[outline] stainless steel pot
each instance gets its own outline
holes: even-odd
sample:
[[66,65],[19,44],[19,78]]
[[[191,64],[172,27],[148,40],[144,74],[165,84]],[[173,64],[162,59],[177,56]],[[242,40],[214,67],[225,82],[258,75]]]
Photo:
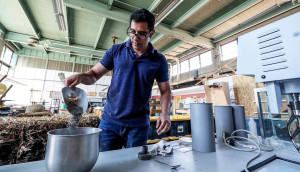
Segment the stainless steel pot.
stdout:
[[45,161],[48,172],[87,172],[91,170],[96,162],[99,154],[99,140],[101,129],[97,128],[91,128],[83,127],[81,128],[66,128],[54,130],[48,132],[48,136]]

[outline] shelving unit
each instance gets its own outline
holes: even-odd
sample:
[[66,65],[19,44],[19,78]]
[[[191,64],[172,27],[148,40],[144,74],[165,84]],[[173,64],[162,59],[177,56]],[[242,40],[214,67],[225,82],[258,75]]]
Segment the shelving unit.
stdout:
[[150,116],[155,116],[155,113],[162,113],[162,110],[159,108],[161,108],[160,101],[153,101],[155,102],[151,102],[149,103],[150,109]]
[[59,113],[60,103],[60,99],[51,99],[50,108],[49,106],[49,110],[52,114],[51,110],[53,109],[55,114],[58,113]]

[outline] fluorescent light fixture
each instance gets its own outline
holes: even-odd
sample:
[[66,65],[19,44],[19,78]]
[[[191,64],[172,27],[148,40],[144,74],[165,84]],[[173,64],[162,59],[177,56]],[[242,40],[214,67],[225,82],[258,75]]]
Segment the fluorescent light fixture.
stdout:
[[170,1],[168,5],[158,14],[156,18],[156,22],[155,26],[157,26],[163,19],[167,17],[167,15],[173,11],[182,1],[183,3],[183,0],[173,0],[171,1]]
[[53,7],[57,23],[58,23],[59,30],[62,31],[67,31],[66,20],[65,22],[63,11],[63,6],[64,8],[62,1],[63,0],[52,0]]

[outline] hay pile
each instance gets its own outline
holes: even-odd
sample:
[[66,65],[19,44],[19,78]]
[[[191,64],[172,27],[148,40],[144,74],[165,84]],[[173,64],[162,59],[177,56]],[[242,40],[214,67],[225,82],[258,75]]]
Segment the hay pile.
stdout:
[[27,106],[25,113],[27,113],[40,112],[44,111],[44,106],[40,104],[37,104],[33,105]]
[[[67,128],[69,120],[72,115],[56,115],[52,116],[32,117],[0,117],[0,165],[20,163],[40,160],[44,159],[47,140],[47,132],[56,129],[63,128]],[[84,114],[80,122],[79,127],[98,127],[100,120],[97,116],[90,114]]]

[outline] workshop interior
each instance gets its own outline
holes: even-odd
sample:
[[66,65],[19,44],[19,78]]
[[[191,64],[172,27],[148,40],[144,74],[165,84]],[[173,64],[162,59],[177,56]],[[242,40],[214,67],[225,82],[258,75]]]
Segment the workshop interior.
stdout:
[[[0,172],[89,172],[122,171],[139,172],[143,171],[248,172],[285,171],[296,172],[300,170],[300,0],[0,0]],[[113,130],[115,124],[121,128],[141,128],[138,121],[135,127],[117,121],[106,129],[103,124],[110,120],[109,115],[127,122],[133,116],[137,119],[145,118],[147,122],[144,145],[130,146],[126,143],[120,148],[102,152],[102,147],[110,142],[102,142],[107,130]],[[141,9],[153,14],[155,20],[154,31],[149,29],[147,33],[137,31],[132,28],[137,22],[131,20],[132,14]],[[170,91],[170,96],[166,98],[162,82],[162,70],[167,78],[165,82]],[[138,112],[140,104],[132,105],[137,97],[146,102],[144,110]],[[85,79],[93,71],[98,71],[97,76],[91,85]],[[164,125],[161,121],[165,116],[170,125],[162,134],[159,126]],[[138,48],[144,41],[148,49],[140,56]],[[126,61],[118,58],[127,58],[133,50],[136,59]],[[137,73],[131,77],[121,77],[132,69]],[[119,131],[120,138],[127,139],[128,132]],[[135,84],[136,88],[131,88],[118,83]],[[71,79],[76,76],[82,76],[77,81]],[[74,87],[69,85],[71,81],[78,84]],[[111,61],[109,70],[107,66],[109,57]],[[126,111],[128,116],[118,117]],[[156,63],[162,64],[158,71]],[[106,70],[103,74],[99,70]]]

